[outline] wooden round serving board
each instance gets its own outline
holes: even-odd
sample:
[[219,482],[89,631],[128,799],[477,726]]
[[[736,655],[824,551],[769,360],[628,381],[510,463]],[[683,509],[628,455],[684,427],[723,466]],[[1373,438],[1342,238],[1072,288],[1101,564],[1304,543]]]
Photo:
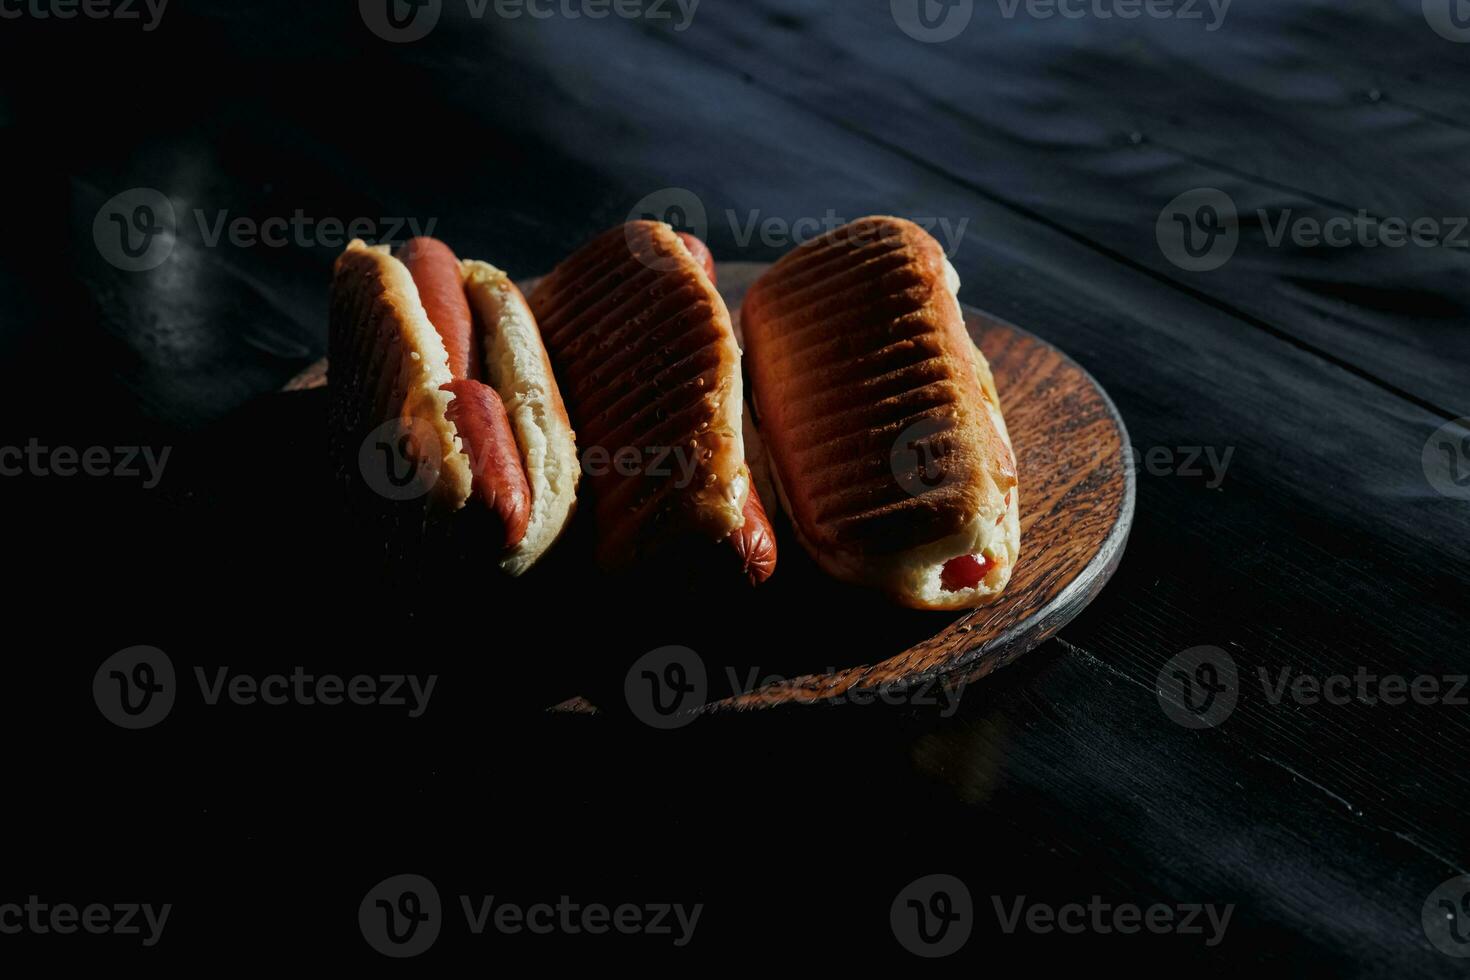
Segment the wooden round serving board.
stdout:
[[[704,713],[789,705],[899,700],[916,688],[971,683],[1030,651],[1070,621],[1098,594],[1116,568],[1124,550],[1134,511],[1135,487],[1125,426],[1111,400],[1089,374],[1061,351],[1023,329],[965,307],[967,326],[992,367],[1017,458],[1020,500],[1021,548],[1018,564],[1005,594],[994,604],[962,614],[912,611],[894,607],[877,595],[830,580],[801,549],[784,517],[773,514],[780,551],[776,575],[758,590],[732,582],[740,591],[682,619],[659,608],[661,627],[636,634],[625,654],[669,644],[689,647],[699,654],[710,680]],[[512,585],[556,604],[569,566],[584,585],[589,556],[564,554],[579,547],[574,533],[542,561],[554,570],[542,574],[540,566]],[[753,263],[721,263],[719,286],[735,319],[745,291],[767,266]],[[561,710],[595,710],[593,700],[607,706],[622,680],[614,678],[577,697],[556,706]],[[326,362],[322,360],[292,381],[287,390],[311,389],[326,384]],[[520,601],[535,604],[538,597],[527,593]],[[662,596],[654,608],[675,605]]]

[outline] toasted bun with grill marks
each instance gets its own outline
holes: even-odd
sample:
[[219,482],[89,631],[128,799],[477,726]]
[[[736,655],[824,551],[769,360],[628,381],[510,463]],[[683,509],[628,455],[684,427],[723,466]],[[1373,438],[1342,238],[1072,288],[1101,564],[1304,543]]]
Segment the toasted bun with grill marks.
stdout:
[[[989,367],[967,333],[957,297],[959,281],[938,243],[917,225],[895,217],[871,217],[839,228],[794,250],[758,280],[745,299],[741,316],[758,424],[771,461],[773,481],[801,542],[823,568],[840,579],[881,589],[906,606],[936,609],[972,607],[996,599],[1008,582],[1019,551],[1018,491],[1014,458]],[[974,587],[946,590],[940,580],[946,561],[974,555],[990,567]]]
[[371,246],[355,239],[335,262],[330,302],[329,355],[330,421],[344,451],[355,457],[358,445],[378,426],[396,417],[404,420],[421,473],[438,473],[429,493],[434,504],[452,511],[464,506],[471,492],[472,472],[455,427],[444,412],[453,396],[439,387],[452,380],[446,348],[423,308],[413,277],[386,245]]
[[[378,425],[396,418],[403,420],[421,472],[438,474],[429,491],[430,502],[440,511],[456,511],[467,505],[474,475],[460,435],[445,411],[453,396],[439,387],[452,380],[446,347],[424,309],[411,273],[385,246],[369,246],[355,239],[334,264],[329,342],[330,423],[344,466],[354,466],[358,446]],[[484,352],[484,381],[500,396],[510,421],[531,492],[531,518],[524,535],[515,547],[497,557],[502,570],[514,576],[529,569],[564,532],[574,508],[579,473],[574,436],[530,308],[505,273],[486,263],[470,260],[461,263],[467,299],[474,313]]]
[[597,527],[597,560],[604,568],[621,569],[676,543],[723,540],[744,524],[743,510],[749,490],[741,426],[742,388],[739,353],[725,304],[704,271],[671,227],[661,222],[638,221],[607,231],[560,264],[537,285],[529,299],[578,431]]

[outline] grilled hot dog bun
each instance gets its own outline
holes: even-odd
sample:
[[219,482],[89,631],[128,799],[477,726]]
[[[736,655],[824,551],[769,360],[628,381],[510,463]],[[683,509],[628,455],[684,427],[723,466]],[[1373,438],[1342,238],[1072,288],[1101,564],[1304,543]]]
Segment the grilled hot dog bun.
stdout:
[[[639,220],[605,232],[561,263],[536,286],[529,300],[577,426],[584,460],[596,462],[588,468],[597,533],[596,559],[603,568],[623,569],[654,553],[702,539],[711,543],[726,542],[745,525],[750,485],[741,427],[743,400],[740,357],[727,309],[703,265],[668,224]],[[620,452],[626,464],[615,465]]]
[[[366,435],[391,418],[404,419],[412,448],[425,472],[438,472],[429,492],[432,504],[441,511],[458,511],[470,502],[475,474],[451,405],[456,396],[443,386],[464,382],[452,372],[450,353],[425,308],[410,270],[384,246],[371,246],[355,239],[334,264],[329,344],[330,421],[342,451],[353,455]],[[518,576],[534,564],[564,531],[573,509],[580,472],[572,429],[529,306],[506,274],[487,263],[467,260],[459,264],[460,279],[474,319],[482,363],[467,368],[502,401],[531,496],[529,520],[513,547],[495,557],[503,571]]]
[[903,605],[928,609],[967,608],[997,599],[1009,580],[1019,552],[1018,491],[1012,450],[988,365],[969,337],[958,301],[958,278],[935,239],[912,222],[890,216],[859,220],[806,243],[782,259],[752,287],[742,306],[741,321],[758,425],[772,464],[771,479],[804,547],[823,568],[839,579],[881,589]]

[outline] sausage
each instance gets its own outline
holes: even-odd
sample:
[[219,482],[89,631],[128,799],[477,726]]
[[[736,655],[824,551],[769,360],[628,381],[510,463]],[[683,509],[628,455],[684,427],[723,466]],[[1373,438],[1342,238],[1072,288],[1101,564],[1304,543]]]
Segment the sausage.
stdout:
[[499,396],[493,388],[477,380],[460,378],[441,386],[455,396],[447,407],[446,415],[458,430],[470,460],[472,475],[472,491],[499,520],[504,532],[504,549],[512,548],[524,538],[531,515],[530,491],[508,415]]
[[444,343],[453,380],[440,387],[454,395],[446,409],[446,417],[455,425],[471,463],[472,492],[498,519],[503,532],[503,549],[513,548],[524,538],[531,515],[531,493],[508,415],[497,391],[476,378],[476,349],[474,323],[464,291],[459,260],[448,246],[434,238],[420,237],[410,240],[399,254],[412,276],[425,311]]
[[455,379],[473,378],[474,336],[472,315],[465,295],[459,261],[452,250],[442,242],[428,237],[417,237],[408,241],[400,251],[399,258],[407,267],[417,287],[420,299],[430,320],[443,341],[449,356],[449,370]]
[[743,572],[753,586],[761,584],[773,574],[777,557],[776,537],[753,483],[743,510],[745,524],[728,537],[741,562]]
[[717,278],[716,269],[712,254],[704,242],[692,234],[680,232],[678,236],[684,243],[694,258],[704,269],[712,284],[716,284]]
[[949,559],[941,569],[941,585],[944,591],[955,592],[977,587],[985,578],[998,562],[983,554],[978,556],[972,555],[964,555]]

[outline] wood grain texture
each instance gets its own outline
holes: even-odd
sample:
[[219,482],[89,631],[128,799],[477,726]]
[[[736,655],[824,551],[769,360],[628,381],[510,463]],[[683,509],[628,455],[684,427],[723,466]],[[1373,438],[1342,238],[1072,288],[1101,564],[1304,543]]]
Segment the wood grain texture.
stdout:
[[[1464,231],[1463,159],[1470,142],[1470,110],[1465,103],[1468,62],[1429,31],[1417,3],[1343,5],[1319,1],[1233,6],[1214,30],[1201,18],[1156,18],[1083,24],[1008,15],[995,3],[977,3],[967,30],[917,56],[894,25],[887,3],[852,3],[849,17],[833,18],[826,0],[751,0],[764,17],[721,5],[709,9],[709,29],[676,42],[774,95],[969,188],[974,193],[1222,310],[1247,327],[1279,336],[1447,418],[1470,411],[1459,366],[1470,360],[1470,334],[1459,328],[1468,310],[1458,285],[1465,275],[1470,239]],[[1228,264],[1210,271],[1186,271],[1168,261],[1155,237],[1160,213],[1177,195],[1198,188],[1218,188],[1233,202],[1239,219],[1240,242]],[[1385,220],[1427,220],[1443,233],[1439,246],[1386,246],[1355,230],[1334,246],[1277,239],[1277,228],[1360,217],[1376,231]],[[1238,42],[1242,36],[1274,39],[1260,48]],[[862,64],[862,72],[832,71],[832,64]],[[785,19],[788,30],[770,30],[773,18]]]

